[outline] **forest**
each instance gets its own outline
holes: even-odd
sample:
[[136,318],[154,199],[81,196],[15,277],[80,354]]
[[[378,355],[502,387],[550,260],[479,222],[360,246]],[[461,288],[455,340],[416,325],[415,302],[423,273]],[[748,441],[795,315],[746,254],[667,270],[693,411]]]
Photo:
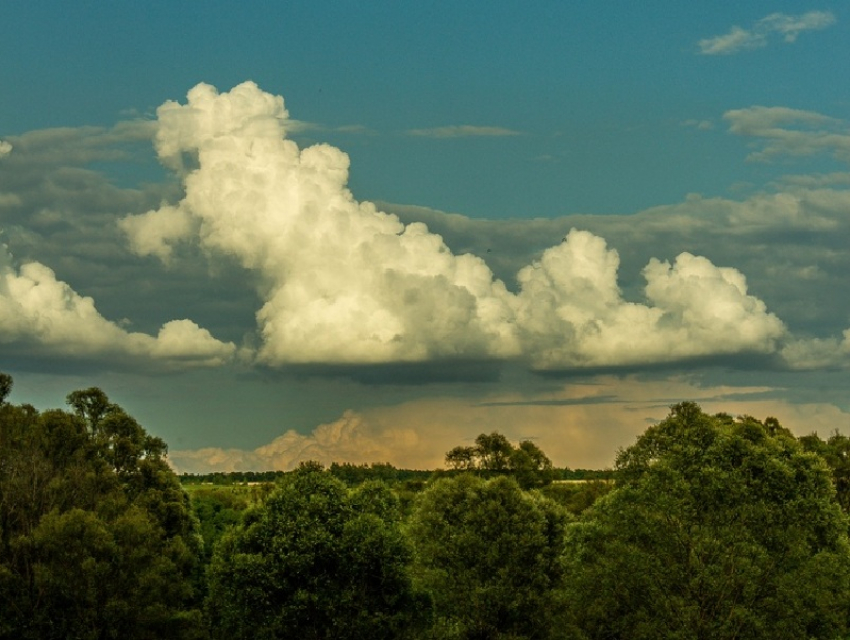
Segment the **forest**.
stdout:
[[632,445],[615,453],[614,469],[605,472],[559,470],[533,441],[513,443],[499,433],[482,433],[472,446],[459,446],[446,453],[446,469],[429,472],[396,469],[385,462],[368,465],[304,463],[294,471],[179,477],[167,463],[167,446],[96,387],[69,393],[66,410],[42,410],[9,402],[13,379],[0,373],[0,639],[241,639],[440,640],[837,639],[850,637],[850,438],[840,434],[795,436],[775,419],[705,413],[695,402],[676,403],[663,421],[649,427]]

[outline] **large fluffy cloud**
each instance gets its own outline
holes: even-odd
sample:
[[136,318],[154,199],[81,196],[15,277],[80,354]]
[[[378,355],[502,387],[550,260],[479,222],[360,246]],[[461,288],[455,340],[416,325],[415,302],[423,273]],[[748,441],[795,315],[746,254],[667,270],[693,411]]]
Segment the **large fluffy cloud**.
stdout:
[[124,225],[137,252],[168,257],[172,241],[185,238],[190,218],[198,223],[197,233],[204,248],[236,256],[243,266],[261,274],[264,306],[256,313],[263,341],[258,359],[271,364],[315,361],[350,363],[408,361],[457,356],[517,355],[510,296],[479,257],[453,255],[438,236],[429,233],[423,224],[403,226],[395,216],[380,212],[370,203],[357,203],[347,189],[348,157],[336,148],[321,144],[301,150],[284,136],[287,115],[282,99],[265,94],[250,82],[221,95],[208,85],[199,85],[190,92],[187,106],[169,102],[159,109],[158,151],[164,163],[182,169],[185,156],[195,155],[198,167],[184,175],[186,198],[177,205],[126,219]]
[[520,293],[512,294],[479,256],[453,254],[442,239],[420,223],[402,224],[396,216],[379,211],[371,202],[357,202],[347,188],[349,158],[337,148],[321,144],[302,149],[286,137],[288,117],[282,98],[265,93],[249,81],[224,94],[203,83],[190,91],[185,105],[170,101],[159,108],[156,147],[161,161],[181,174],[186,197],[179,202],[123,219],[122,225],[135,252],[168,260],[176,242],[195,239],[206,252],[232,256],[257,275],[263,304],[256,314],[261,338],[257,359],[264,364],[412,362],[448,358],[526,358],[539,368],[634,364],[740,352],[772,353],[787,330],[759,299],[748,294],[744,277],[733,269],[716,267],[706,259],[682,253],[672,265],[652,259],[643,272],[647,282],[643,300],[626,301],[617,284],[619,257],[600,237],[576,230],[519,273]]
[[[655,277],[662,271],[645,265],[691,263],[724,273],[740,284],[733,290],[714,278],[716,295],[692,296],[689,312],[681,316],[688,323],[699,322],[698,307],[704,303],[702,335],[707,342],[666,342],[675,349],[694,349],[712,344],[722,350],[723,346],[710,337],[722,306],[713,304],[724,288],[740,303],[725,310],[750,308],[749,320],[760,318],[766,322],[756,323],[764,337],[776,336],[778,315],[789,331],[774,344],[782,358],[771,359],[771,366],[802,368],[846,366],[850,361],[843,336],[850,316],[850,300],[835,293],[845,290],[850,269],[848,210],[850,191],[798,185],[800,176],[786,177],[778,193],[758,192],[744,199],[703,198],[695,194],[680,203],[652,208],[630,216],[574,215],[551,219],[488,221],[416,207],[385,203],[381,206],[396,213],[404,221],[423,220],[452,246],[484,255],[506,282],[518,271],[527,272],[528,255],[552,253],[545,249],[553,237],[568,235],[571,228],[581,226],[597,237],[596,273],[620,271],[623,299],[650,303],[653,308],[664,309],[670,302],[647,293],[647,276]],[[730,350],[740,347],[734,314],[721,325]],[[678,279],[676,290],[683,293],[699,291],[698,280],[690,275]],[[604,258],[602,235],[619,250],[617,266]],[[542,292],[535,302],[538,308],[552,306],[552,288],[538,287]],[[714,264],[735,264],[736,270],[712,267],[697,255],[709,256]],[[740,295],[746,283],[747,290],[758,291],[758,298]],[[758,303],[761,299],[774,314],[772,320]],[[771,350],[769,340],[755,351]],[[541,260],[537,262],[538,270],[546,271]],[[836,179],[842,174],[831,174],[823,178]],[[585,242],[584,255],[593,243]],[[657,287],[650,283],[649,293]]]
[[763,302],[748,294],[744,276],[733,269],[716,267],[707,259],[683,253],[672,264],[652,259],[645,269],[647,305],[624,301],[617,283],[618,257],[616,250],[608,250],[602,239],[589,233],[572,230],[561,245],[546,250],[539,262],[522,269],[518,277],[521,284],[519,322],[539,366],[557,367],[565,362],[598,366],[669,361],[688,357],[735,353],[743,351],[771,353],[786,330],[782,322],[767,311]]
[[16,269],[6,247],[0,244],[0,344],[23,344],[36,353],[87,358],[99,358],[110,356],[137,361],[156,361],[170,367],[203,366],[219,365],[233,357],[236,349],[232,343],[223,343],[213,338],[209,332],[188,320],[174,320],[163,325],[156,336],[127,331],[117,324],[106,319],[97,311],[92,298],[79,295],[66,283],[58,280],[51,269],[39,262],[27,262]]

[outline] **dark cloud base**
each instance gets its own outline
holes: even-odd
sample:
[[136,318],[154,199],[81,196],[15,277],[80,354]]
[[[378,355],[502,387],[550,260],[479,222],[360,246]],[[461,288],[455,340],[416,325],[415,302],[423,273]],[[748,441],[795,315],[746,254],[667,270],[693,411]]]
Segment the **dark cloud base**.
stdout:
[[645,363],[633,365],[602,367],[576,367],[565,369],[532,369],[531,373],[538,377],[555,380],[560,380],[607,375],[621,376],[639,374],[670,374],[698,370],[732,370],[756,372],[781,370],[784,366],[776,354],[739,353],[731,355],[704,356],[677,360],[665,363]]
[[280,378],[290,377],[302,380],[336,378],[344,379],[368,386],[383,386],[390,385],[411,386],[462,383],[495,383],[501,380],[504,363],[492,360],[442,360],[418,363],[394,363],[358,365],[336,364],[305,364],[289,365],[274,369],[266,367],[262,368],[263,373],[268,376]]

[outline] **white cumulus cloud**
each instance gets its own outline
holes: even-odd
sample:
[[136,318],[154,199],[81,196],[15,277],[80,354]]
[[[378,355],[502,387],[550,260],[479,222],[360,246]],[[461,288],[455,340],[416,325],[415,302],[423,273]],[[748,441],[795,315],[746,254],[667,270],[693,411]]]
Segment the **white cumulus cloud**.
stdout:
[[159,209],[140,216],[129,216],[119,220],[119,226],[131,240],[131,249],[139,255],[154,255],[166,263],[170,261],[173,249],[172,244],[175,239],[187,239],[193,234],[193,221],[188,213],[176,208],[165,206]]
[[289,115],[282,100],[247,82],[224,94],[204,83],[190,90],[186,105],[170,101],[158,109],[157,150],[162,161],[182,174],[185,197],[179,202],[122,220],[133,251],[169,260],[174,243],[193,240],[212,256],[225,253],[256,274],[263,303],[256,315],[261,343],[256,357],[264,364],[417,362],[450,358],[521,358],[539,367],[609,366],[743,352],[771,353],[786,329],[747,289],[743,275],[733,269],[719,268],[706,259],[683,253],[672,266],[653,259],[646,268],[646,300],[625,301],[617,284],[619,257],[601,237],[577,230],[518,273],[519,294],[511,293],[480,257],[454,254],[440,237],[418,221],[406,225],[368,202],[357,202],[347,188],[349,156],[323,143],[303,149],[286,137]]
[[519,319],[528,351],[538,366],[588,365],[599,366],[674,360],[698,356],[747,352],[771,353],[786,330],[781,321],[767,311],[763,302],[748,294],[744,276],[734,269],[715,267],[708,259],[682,253],[672,265],[652,259],[645,269],[647,305],[623,300],[617,281],[619,257],[616,251],[607,249],[604,240],[587,232],[572,230],[561,245],[546,250],[539,262],[520,271],[519,278],[521,285]]
[[177,205],[126,218],[123,225],[136,252],[168,257],[170,244],[185,237],[189,216],[198,223],[197,236],[203,248],[236,256],[244,266],[262,274],[265,305],[256,313],[263,342],[258,358],[265,363],[414,361],[451,356],[515,355],[517,347],[512,341],[510,296],[479,257],[453,255],[441,240],[419,223],[404,227],[395,216],[378,211],[371,203],[357,203],[347,189],[349,157],[338,149],[322,143],[302,150],[284,136],[287,114],[281,98],[274,98],[247,82],[222,95],[207,85],[198,85],[189,93],[187,106],[167,102],[158,111],[157,150],[165,163],[183,168],[182,156],[196,154],[199,167],[184,176],[186,197]]
[[378,429],[356,411],[347,410],[338,420],[317,426],[310,434],[301,434],[291,429],[269,443],[252,450],[236,449],[208,448],[169,452],[169,462],[181,472],[197,472],[249,470],[291,470],[301,462],[314,461],[327,465],[346,462],[356,464],[392,461],[398,463],[397,456],[401,450],[406,457],[422,445],[419,435],[413,429]]
[[106,319],[98,312],[92,298],[79,295],[66,283],[58,280],[51,269],[39,262],[27,262],[16,269],[5,246],[0,245],[0,344],[20,343],[31,345],[34,350],[61,356],[94,357],[110,356],[157,361],[175,367],[219,365],[232,358],[236,350],[233,344],[218,341],[206,330],[187,320],[177,320],[164,324],[156,337],[137,332],[128,332],[117,324]]

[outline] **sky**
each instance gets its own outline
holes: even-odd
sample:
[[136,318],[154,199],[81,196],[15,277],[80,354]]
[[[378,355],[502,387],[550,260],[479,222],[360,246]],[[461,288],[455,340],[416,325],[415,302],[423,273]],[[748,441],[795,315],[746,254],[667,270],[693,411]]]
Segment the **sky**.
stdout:
[[61,408],[69,391],[97,386],[168,444],[172,466],[182,472],[288,469],[302,461],[387,462],[408,468],[436,468],[449,449],[492,431],[537,443],[559,467],[604,468],[675,403],[691,399],[710,411],[775,418],[798,434],[850,432],[850,45],[850,12],[843,3],[538,2],[300,3],[68,2],[4,3],[0,16],[0,367],[15,378],[11,402]]

